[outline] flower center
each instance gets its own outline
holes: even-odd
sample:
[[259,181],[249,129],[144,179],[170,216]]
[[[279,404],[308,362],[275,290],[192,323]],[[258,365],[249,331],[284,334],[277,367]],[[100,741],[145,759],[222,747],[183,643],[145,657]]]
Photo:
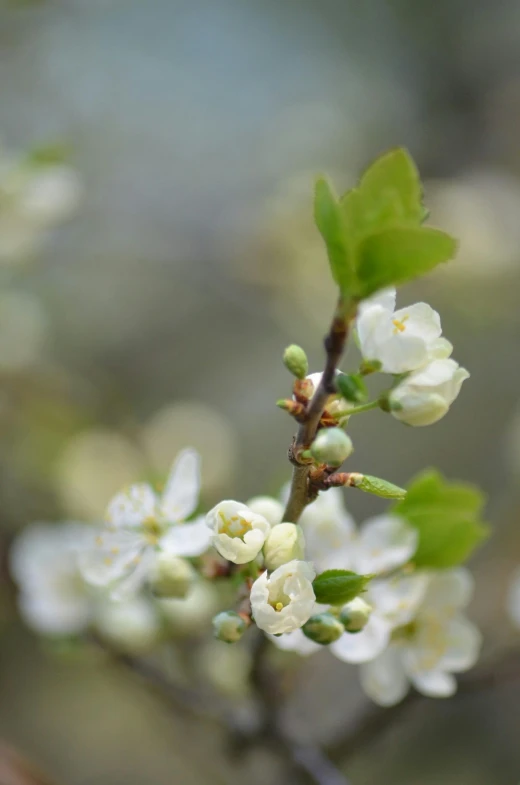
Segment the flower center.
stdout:
[[222,512],[218,512],[222,522],[220,528],[220,532],[228,534],[231,537],[238,537],[243,539],[246,533],[252,529],[251,523],[239,516],[232,516],[228,520]]
[[149,517],[142,522],[143,535],[148,544],[152,546],[157,545],[162,533],[162,527],[155,517]]
[[409,315],[405,315],[401,320],[397,319],[392,319],[392,323],[394,326],[393,334],[396,335],[405,331],[406,327],[405,322],[409,319]]

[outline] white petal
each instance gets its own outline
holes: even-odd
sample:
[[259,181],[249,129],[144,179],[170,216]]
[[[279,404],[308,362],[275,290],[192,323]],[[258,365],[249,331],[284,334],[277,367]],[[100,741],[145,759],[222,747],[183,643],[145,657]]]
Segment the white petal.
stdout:
[[427,345],[421,337],[410,334],[394,333],[389,327],[386,335],[381,334],[374,337],[379,347],[376,359],[381,360],[383,372],[396,374],[411,371],[423,365],[428,360],[428,350]]
[[469,570],[463,567],[437,572],[432,574],[423,603],[422,609],[427,612],[432,611],[446,614],[465,607],[469,604],[473,593],[474,585],[474,580]]
[[368,600],[377,611],[381,615],[394,627],[401,626],[411,621],[415,616],[422,602],[428,585],[429,577],[424,573],[415,573],[410,575],[401,575],[383,580],[375,580],[370,583],[367,595]]
[[208,527],[204,516],[201,516],[190,522],[173,525],[161,539],[159,543],[161,549],[173,555],[188,557],[193,557],[201,555],[210,547],[212,535]]
[[178,456],[170,472],[161,500],[161,515],[170,522],[176,522],[184,520],[194,512],[197,506],[200,487],[200,459],[198,453],[194,450],[189,448],[182,451]]
[[462,672],[468,670],[474,666],[478,659],[482,643],[482,636],[478,628],[471,622],[460,615],[446,622],[446,650],[439,662],[440,669],[452,672]]
[[116,582],[110,592],[110,597],[115,600],[128,600],[132,598],[142,589],[148,578],[152,570],[157,557],[157,552],[152,548],[148,548],[140,553],[139,561],[135,564],[130,572],[122,579]]
[[284,510],[284,505],[278,500],[268,496],[256,496],[247,501],[246,506],[254,513],[263,517],[269,522],[272,527],[282,522],[282,518]]
[[376,613],[372,613],[368,622],[362,631],[354,634],[346,633],[329,647],[333,654],[341,660],[350,663],[360,663],[372,660],[382,653],[389,644],[392,625]]
[[283,634],[279,636],[269,635],[267,636],[278,649],[297,653],[301,656],[308,656],[318,651],[324,647],[314,642],[305,636],[301,629],[297,629],[292,632]]
[[26,623],[37,632],[49,635],[68,635],[78,633],[84,630],[89,623],[90,615],[90,603],[86,594],[67,597],[62,594],[46,592],[34,593],[22,593],[18,597],[19,610]]
[[377,305],[392,313],[394,311],[396,302],[396,291],[395,287],[388,287],[388,288],[381,290],[374,295],[361,302],[359,308],[359,313],[362,314],[371,308]]
[[78,557],[78,565],[84,579],[93,585],[102,586],[107,586],[114,581],[122,578],[134,569],[146,544],[138,534],[132,534],[122,531],[104,532],[97,538],[96,545],[80,553]]
[[368,520],[361,528],[359,537],[354,552],[354,560],[356,569],[359,573],[370,574],[387,572],[406,563],[412,557],[416,550],[418,541],[418,532],[404,520],[397,516],[389,515],[381,515]]
[[410,386],[419,387],[436,387],[450,381],[454,376],[459,367],[457,361],[449,359],[436,359],[429,363],[422,369],[410,375],[406,381]]
[[424,302],[420,302],[394,312],[393,318],[404,325],[406,333],[412,335],[420,337],[428,344],[432,343],[442,335],[441,323],[439,314]]
[[409,683],[403,667],[398,646],[392,644],[387,650],[374,660],[361,665],[360,670],[361,685],[368,696],[379,705],[387,707],[397,704],[404,698],[408,691]]
[[414,686],[418,691],[427,696],[440,698],[443,697],[450,697],[456,692],[457,686],[455,678],[451,674],[438,670],[431,670],[410,674],[410,678]]
[[144,483],[138,483],[131,486],[126,490],[116,495],[109,504],[107,511],[107,522],[117,528],[131,529],[138,528],[148,519],[155,517],[156,513],[156,496],[151,487]]

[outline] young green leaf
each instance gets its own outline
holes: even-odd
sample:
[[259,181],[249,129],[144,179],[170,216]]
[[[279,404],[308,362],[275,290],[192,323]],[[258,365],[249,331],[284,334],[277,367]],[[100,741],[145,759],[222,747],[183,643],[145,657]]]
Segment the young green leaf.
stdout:
[[338,373],[335,379],[335,383],[338,391],[344,399],[352,403],[364,403],[368,398],[368,391],[365,383],[359,374],[350,374]]
[[425,212],[422,202],[422,189],[418,171],[413,160],[405,149],[399,148],[390,151],[377,158],[365,171],[360,180],[358,187],[348,192],[342,197],[341,201],[350,231],[358,238],[390,226],[401,225],[418,226],[424,218]]
[[488,526],[479,518],[484,502],[484,495],[476,488],[466,483],[449,483],[436,471],[427,471],[416,478],[410,486],[405,499],[393,507],[392,512],[407,520],[419,532],[419,541],[418,548],[413,560],[418,567],[447,568],[455,566],[465,561],[476,547],[489,535]]
[[316,577],[313,583],[313,586],[317,602],[325,604],[336,605],[340,605],[349,602],[365,590],[372,576],[368,575],[360,575],[350,571],[344,570],[327,570]]
[[446,233],[430,227],[392,227],[367,236],[360,244],[358,249],[357,272],[361,297],[367,297],[385,287],[401,284],[428,272],[441,263],[454,257],[457,246],[456,241]]
[[314,203],[314,212],[316,225],[322,236],[326,245],[332,276],[345,296],[352,294],[355,286],[355,273],[353,257],[348,236],[346,222],[338,200],[326,178],[320,178],[316,181]]

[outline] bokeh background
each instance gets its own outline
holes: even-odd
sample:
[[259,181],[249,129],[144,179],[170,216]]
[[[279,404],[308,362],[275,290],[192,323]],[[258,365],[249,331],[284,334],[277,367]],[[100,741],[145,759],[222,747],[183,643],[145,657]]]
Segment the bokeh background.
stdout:
[[[424,298],[441,312],[444,332],[455,345],[455,358],[473,374],[448,416],[432,428],[411,430],[380,412],[361,416],[352,426],[357,468],[402,484],[422,466],[438,465],[446,475],[476,482],[488,492],[493,537],[473,562],[479,587],[471,611],[487,635],[484,656],[520,640],[506,617],[505,600],[510,573],[520,562],[520,369],[518,348],[520,337],[520,6],[513,0],[388,0],[147,0],[3,0],[0,8],[0,157],[4,162],[45,145],[62,145],[66,162],[64,219],[38,228],[8,210],[0,220],[0,530],[3,544],[31,520],[98,519],[112,494],[131,479],[164,473],[178,449],[189,442],[203,453],[204,504],[277,490],[288,477],[286,453],[293,426],[274,401],[288,394],[290,381],[280,361],[283,347],[294,340],[306,347],[316,371],[322,362],[321,340],[335,299],[325,256],[312,222],[311,196],[314,174],[326,170],[344,190],[373,156],[394,145],[406,145],[420,166],[432,220],[462,240],[458,260],[401,293],[401,304]],[[9,587],[0,595],[0,735],[59,784],[279,783],[283,774],[275,757],[262,749],[231,762],[223,732],[213,724],[172,715],[141,685],[94,655],[50,650],[18,622]],[[404,785],[512,785],[520,779],[520,684],[444,701],[422,701],[399,716],[389,731],[349,758],[346,768],[355,785],[383,782]],[[366,705],[354,670],[324,652],[303,662],[290,659],[296,685],[284,719],[301,738],[329,743],[353,726]],[[226,659],[203,637],[191,662],[195,675],[240,702],[246,689],[248,659]],[[351,492],[347,503],[359,521],[383,507],[382,502]]]

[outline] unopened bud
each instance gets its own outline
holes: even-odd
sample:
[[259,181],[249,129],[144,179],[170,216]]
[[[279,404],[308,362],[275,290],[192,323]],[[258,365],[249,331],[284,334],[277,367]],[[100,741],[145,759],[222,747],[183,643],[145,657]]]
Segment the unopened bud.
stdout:
[[301,560],[304,558],[305,542],[302,529],[298,526],[292,523],[281,523],[273,527],[264,545],[264,558],[266,568],[271,571],[276,569],[282,565],[293,560]]
[[213,630],[215,638],[227,643],[233,643],[238,641],[247,629],[248,625],[243,617],[235,611],[222,611],[213,618]]
[[297,345],[293,344],[284,349],[283,361],[285,366],[297,379],[304,379],[308,372],[308,360],[305,351]]
[[184,559],[172,555],[167,553],[159,553],[155,562],[150,581],[151,590],[156,596],[166,598],[184,598],[188,593],[193,583],[195,576],[195,571],[189,562]]
[[357,597],[342,607],[340,614],[340,620],[343,625],[345,630],[350,633],[357,633],[364,629],[369,619],[372,612],[372,607],[364,600],[360,597]]
[[325,463],[332,466],[340,466],[350,455],[353,451],[353,445],[349,436],[339,427],[323,429],[318,433],[311,447],[311,453],[313,458],[320,463]]
[[336,641],[342,636],[345,630],[342,623],[330,613],[322,613],[313,616],[303,625],[302,630],[306,637],[318,644],[327,645]]
[[350,473],[348,484],[365,492],[384,498],[401,500],[405,498],[406,494],[406,490],[383,479],[368,475],[357,473]]

